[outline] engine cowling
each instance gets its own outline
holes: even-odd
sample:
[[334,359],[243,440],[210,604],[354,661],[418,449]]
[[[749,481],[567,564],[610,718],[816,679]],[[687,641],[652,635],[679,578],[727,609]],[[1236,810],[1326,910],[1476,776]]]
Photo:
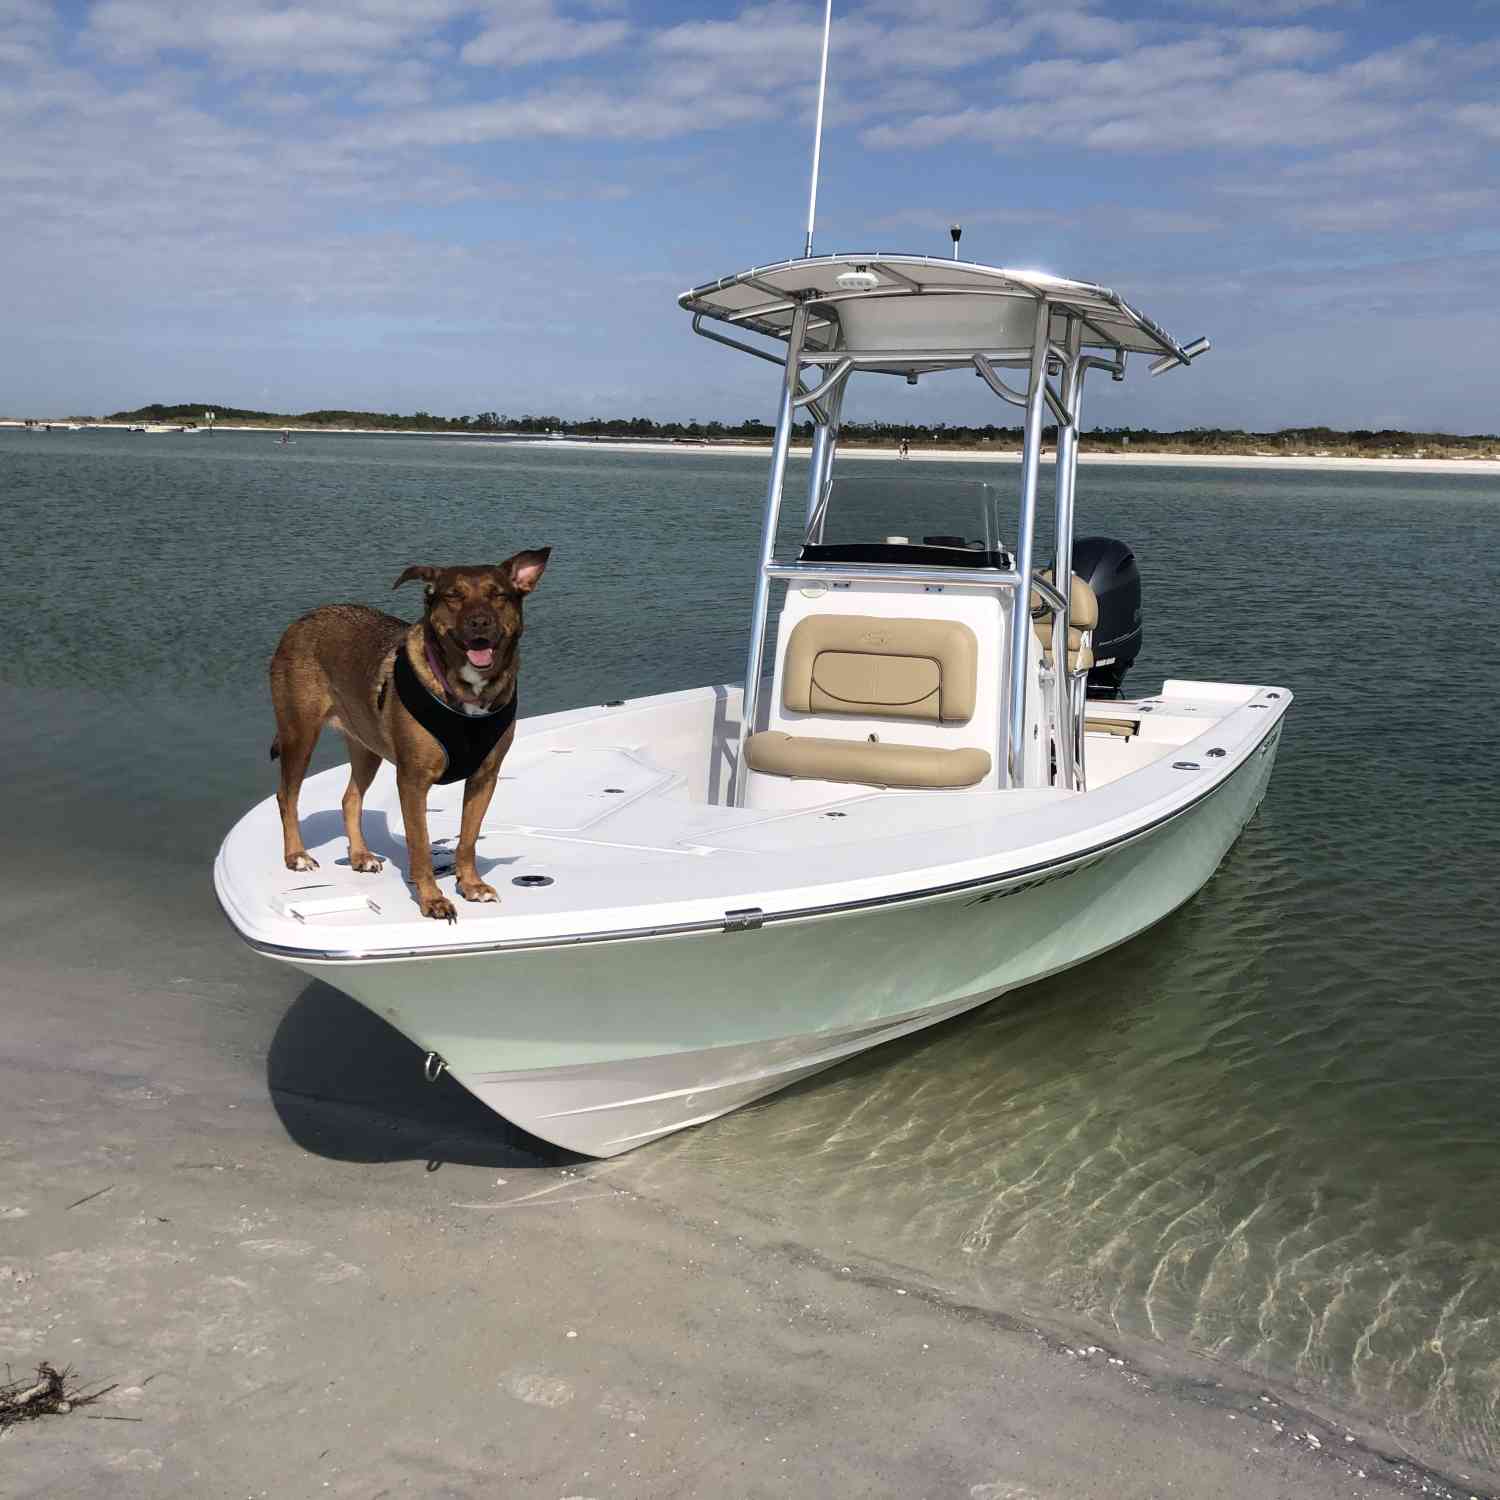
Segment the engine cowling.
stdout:
[[1140,577],[1133,550],[1121,540],[1101,536],[1087,536],[1074,539],[1072,562],[1073,572],[1089,583],[1097,599],[1099,618],[1092,641],[1094,664],[1087,677],[1087,693],[1090,698],[1112,699],[1121,696],[1123,678],[1138,656],[1143,640]]

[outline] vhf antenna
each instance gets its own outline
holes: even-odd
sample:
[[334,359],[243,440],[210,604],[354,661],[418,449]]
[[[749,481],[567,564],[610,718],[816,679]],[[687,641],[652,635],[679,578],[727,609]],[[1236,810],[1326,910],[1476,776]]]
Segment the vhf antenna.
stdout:
[[807,227],[804,248],[804,257],[810,257],[812,253],[819,173],[830,36],[831,28],[832,0],[826,0],[820,76]]

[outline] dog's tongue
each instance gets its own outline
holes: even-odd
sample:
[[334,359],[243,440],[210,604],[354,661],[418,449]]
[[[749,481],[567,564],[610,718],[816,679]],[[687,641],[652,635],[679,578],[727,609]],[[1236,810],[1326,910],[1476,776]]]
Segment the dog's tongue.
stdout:
[[486,647],[484,648],[468,648],[466,652],[469,663],[478,668],[486,668],[491,665],[494,653],[492,648]]

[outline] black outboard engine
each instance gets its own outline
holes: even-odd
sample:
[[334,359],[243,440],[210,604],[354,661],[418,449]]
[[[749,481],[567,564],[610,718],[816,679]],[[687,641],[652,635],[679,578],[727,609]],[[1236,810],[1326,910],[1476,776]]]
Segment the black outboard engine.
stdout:
[[1113,538],[1091,536],[1074,539],[1072,562],[1073,571],[1092,586],[1097,600],[1099,619],[1093,634],[1094,665],[1087,676],[1087,697],[1112,700],[1121,696],[1123,676],[1138,656],[1142,642],[1141,582],[1134,555],[1128,544]]

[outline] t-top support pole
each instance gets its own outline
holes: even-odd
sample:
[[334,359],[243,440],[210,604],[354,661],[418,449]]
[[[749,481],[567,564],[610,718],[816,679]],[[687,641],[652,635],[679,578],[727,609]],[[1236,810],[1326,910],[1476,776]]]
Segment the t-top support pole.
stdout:
[[[1010,628],[1010,680],[1000,770],[1003,786],[1016,789],[1025,785],[1026,715],[1030,660],[1030,603],[1039,466],[1050,341],[1051,305],[1044,299],[1039,299],[1027,393],[1016,566],[1020,582],[1013,595]],[[1066,640],[1062,648],[1066,660]]]
[[789,449],[795,414],[794,402],[799,380],[799,365],[808,319],[806,304],[798,302],[789,331],[783,385],[773,446],[743,690],[738,753],[735,764],[731,805],[743,806],[748,769],[745,758],[746,741],[753,732],[759,706],[770,583],[768,571],[773,561]]
[[1059,422],[1056,461],[1053,580],[1066,605],[1056,618],[1053,629],[1053,659],[1057,693],[1058,758],[1063,788],[1081,790],[1074,757],[1080,729],[1074,721],[1072,693],[1067,670],[1069,632],[1071,624],[1072,572],[1071,561],[1074,520],[1074,500],[1083,374],[1080,364],[1082,330],[1076,317],[1069,317],[1065,345],[1067,362],[1062,372],[1060,402],[1067,420]]

